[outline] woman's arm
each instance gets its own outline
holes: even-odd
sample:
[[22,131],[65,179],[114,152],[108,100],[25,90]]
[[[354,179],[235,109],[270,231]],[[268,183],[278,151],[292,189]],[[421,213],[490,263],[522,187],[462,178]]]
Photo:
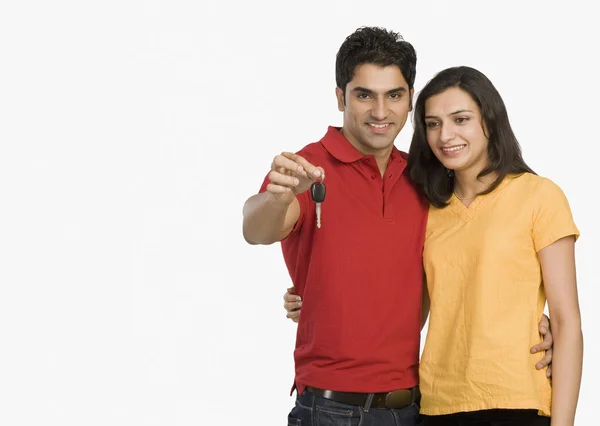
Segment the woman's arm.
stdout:
[[574,247],[575,237],[569,236],[561,239],[542,249],[538,253],[541,264],[544,286],[547,299],[554,342],[552,375],[553,379],[551,421],[552,426],[573,426],[581,379],[583,351],[583,340],[576,282]]

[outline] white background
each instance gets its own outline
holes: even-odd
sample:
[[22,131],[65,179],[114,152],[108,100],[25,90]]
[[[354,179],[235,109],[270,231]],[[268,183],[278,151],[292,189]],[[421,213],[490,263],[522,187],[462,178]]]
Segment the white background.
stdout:
[[[540,174],[551,178],[565,190],[582,235],[577,245],[577,266],[585,341],[585,362],[577,425],[594,425],[600,341],[594,318],[598,302],[596,242],[600,240],[600,230],[592,204],[598,198],[598,103],[597,48],[600,32],[589,2],[450,2],[252,1],[4,1],[0,7],[0,416],[1,425],[283,425],[294,400],[288,395],[293,376],[292,354],[296,326],[284,317],[281,297],[290,282],[278,246],[248,246],[240,235],[243,201],[257,190],[274,155],[320,139],[328,125],[341,125],[341,115],[335,107],[334,56],[345,37],[361,25],[379,25],[401,32],[418,52],[417,92],[439,69],[462,64],[478,68],[492,80],[502,94],[527,162]],[[396,142],[399,149],[407,150],[412,128],[409,122]]]

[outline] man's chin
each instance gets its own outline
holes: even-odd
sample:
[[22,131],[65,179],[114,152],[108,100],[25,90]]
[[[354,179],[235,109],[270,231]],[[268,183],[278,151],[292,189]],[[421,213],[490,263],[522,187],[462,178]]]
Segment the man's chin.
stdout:
[[380,135],[374,135],[366,135],[369,136],[364,139],[372,146],[375,147],[384,148],[390,145],[392,145],[397,135],[398,134],[390,135],[392,134]]

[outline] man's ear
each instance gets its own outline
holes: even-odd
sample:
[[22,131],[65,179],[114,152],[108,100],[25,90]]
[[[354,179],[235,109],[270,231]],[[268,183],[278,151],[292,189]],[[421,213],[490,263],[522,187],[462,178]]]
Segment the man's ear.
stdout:
[[344,94],[341,88],[337,87],[336,88],[336,96],[338,104],[338,109],[341,113],[342,112],[345,110],[345,105]]

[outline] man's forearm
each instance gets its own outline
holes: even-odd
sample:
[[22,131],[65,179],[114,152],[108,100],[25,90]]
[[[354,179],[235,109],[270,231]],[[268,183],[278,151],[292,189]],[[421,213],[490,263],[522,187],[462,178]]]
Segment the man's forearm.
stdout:
[[425,272],[423,269],[422,288],[422,297],[421,320],[421,332],[427,320],[430,310],[430,299],[428,291],[426,276]]
[[287,236],[295,224],[294,213],[289,211],[297,209],[297,202],[294,198],[291,203],[286,200],[280,199],[276,199],[271,193],[265,192],[253,196],[248,199],[244,205],[243,212],[243,234],[246,241],[250,244],[271,244],[282,240]]
[[554,345],[552,365],[552,426],[573,426],[576,407],[579,394],[582,370],[583,344],[583,339],[580,322],[575,320],[565,321],[555,321],[551,318]]
[[422,330],[428,318],[430,309],[430,304],[429,297],[425,298],[425,296],[424,296],[422,305],[421,316],[421,330]]

